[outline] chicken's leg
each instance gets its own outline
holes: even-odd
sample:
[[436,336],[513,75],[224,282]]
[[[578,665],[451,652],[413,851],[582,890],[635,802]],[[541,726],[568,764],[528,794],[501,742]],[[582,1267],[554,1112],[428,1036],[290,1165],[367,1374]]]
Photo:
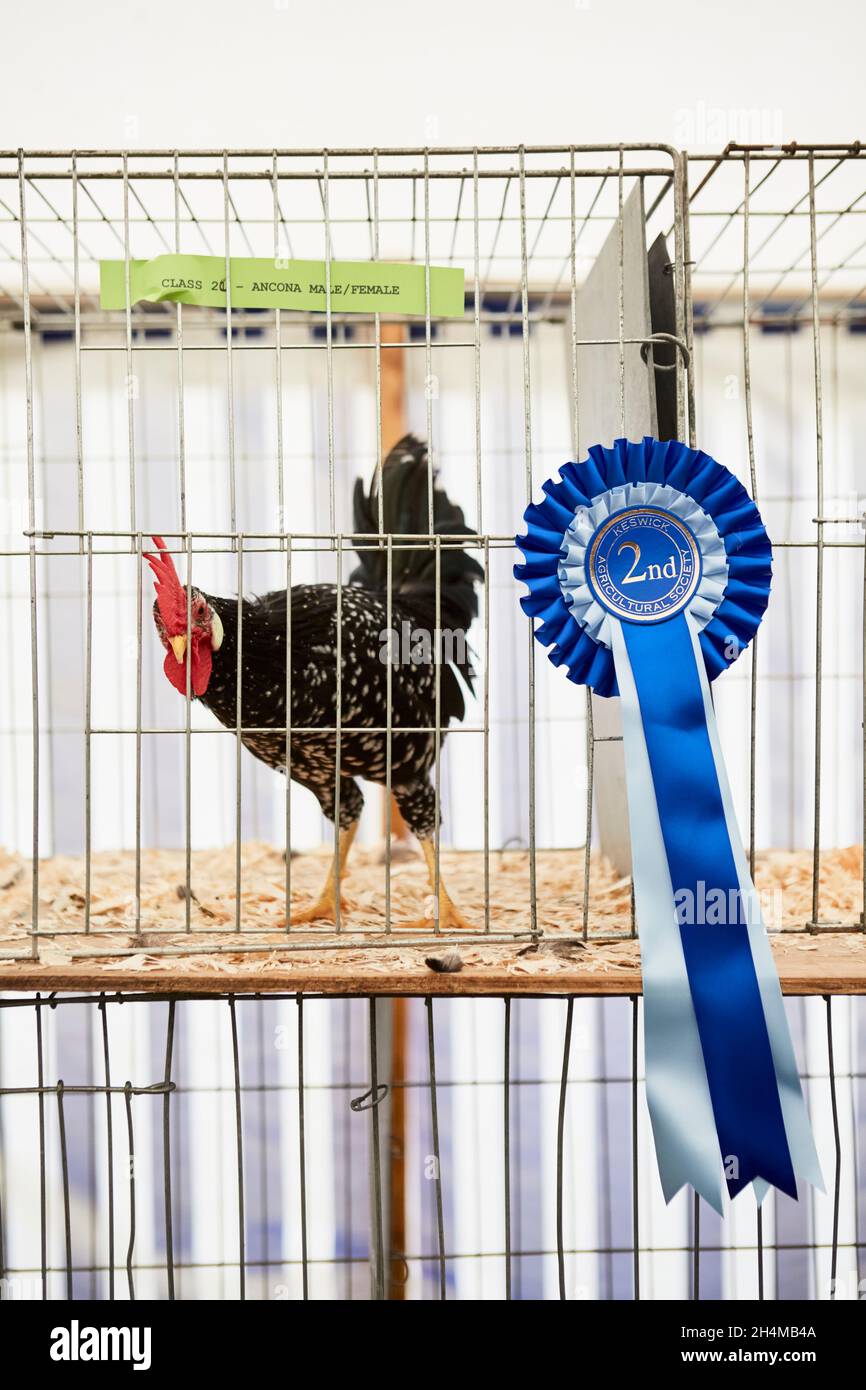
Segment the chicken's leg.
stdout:
[[[350,849],[357,830],[358,822],[356,821],[339,831],[338,849],[331,863],[327,878],[316,900],[308,907],[292,912],[289,923],[293,926],[321,920],[336,922],[337,870],[337,860],[339,856],[340,878],[342,882]],[[345,910],[346,906],[341,893],[340,900],[341,912]]]
[[[445,889],[440,871],[438,902],[438,923],[440,931],[445,931],[459,929],[476,930],[456,906]],[[431,890],[435,893],[436,883],[436,861],[434,841],[428,838],[421,838],[420,843],[427,867]],[[428,929],[434,924],[430,918],[427,917],[401,924],[405,928],[415,928]]]

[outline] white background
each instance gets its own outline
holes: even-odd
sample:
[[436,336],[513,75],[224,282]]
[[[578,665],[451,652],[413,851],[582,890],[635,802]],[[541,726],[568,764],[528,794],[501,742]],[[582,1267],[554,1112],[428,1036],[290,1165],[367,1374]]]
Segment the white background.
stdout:
[[4,76],[0,101],[4,148],[264,147],[606,142],[649,140],[717,150],[731,139],[836,141],[854,138],[862,110],[861,91],[866,12],[855,0],[709,3],[705,0],[556,0],[417,3],[277,0],[96,3],[44,0],[37,6],[8,6],[3,25]]

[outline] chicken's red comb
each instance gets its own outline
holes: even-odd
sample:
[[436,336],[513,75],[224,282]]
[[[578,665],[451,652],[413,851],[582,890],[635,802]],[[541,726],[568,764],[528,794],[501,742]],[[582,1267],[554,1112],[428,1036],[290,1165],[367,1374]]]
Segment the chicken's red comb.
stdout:
[[155,577],[156,599],[163,622],[168,630],[180,622],[186,627],[186,592],[180,580],[171,556],[162,537],[154,536],[152,538],[160,553],[156,555],[143,551],[143,557],[149,564]]

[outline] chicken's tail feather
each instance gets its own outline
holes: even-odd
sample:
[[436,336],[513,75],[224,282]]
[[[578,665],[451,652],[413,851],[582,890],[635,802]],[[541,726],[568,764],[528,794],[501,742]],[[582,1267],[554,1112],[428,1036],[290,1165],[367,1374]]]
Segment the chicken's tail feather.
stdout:
[[[388,553],[371,539],[380,534],[420,539],[391,547],[392,597],[411,612],[418,623],[433,631],[436,617],[436,547],[426,539],[430,533],[430,473],[426,443],[409,433],[394,446],[383,463],[381,500],[378,471],[367,491],[361,478],[356,481],[354,492],[354,541],[360,563],[350,577],[351,581],[375,592],[386,593],[388,580]],[[434,469],[432,496],[433,534],[440,537],[440,627],[454,635],[465,632],[480,611],[476,585],[484,579],[483,567],[459,538],[475,534],[465,522],[463,511],[437,483]],[[472,670],[468,657],[452,661],[471,688]],[[455,681],[455,689],[447,691],[456,718],[462,715],[462,699]]]
[[[410,607],[435,605],[436,551],[426,538],[430,531],[430,498],[427,444],[409,433],[389,452],[382,469],[381,531],[385,535],[419,537],[418,542],[392,548],[392,592]],[[467,628],[478,613],[478,598],[475,587],[485,573],[470,551],[457,538],[474,534],[466,524],[462,510],[437,484],[434,470],[433,485],[433,533],[441,538],[441,613],[443,626]],[[384,593],[387,586],[387,550],[368,539],[380,533],[379,476],[377,472],[368,491],[359,478],[353,491],[355,539],[360,563],[351,576],[351,582]]]

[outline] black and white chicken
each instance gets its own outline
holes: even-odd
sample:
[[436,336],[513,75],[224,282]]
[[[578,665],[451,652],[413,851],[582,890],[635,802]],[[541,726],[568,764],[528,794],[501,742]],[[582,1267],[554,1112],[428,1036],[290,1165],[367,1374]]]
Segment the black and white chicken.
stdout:
[[[478,611],[477,585],[484,570],[457,538],[471,534],[461,511],[437,485],[433,493],[433,530],[440,540],[440,614],[436,628],[436,547],[423,541],[391,543],[391,620],[387,609],[388,549],[370,540],[379,533],[378,477],[367,492],[359,478],[354,492],[354,522],[359,564],[342,590],[340,605],[340,750],[337,756],[338,589],[334,584],[293,585],[289,625],[286,588],[242,602],[239,634],[238,601],[192,589],[188,624],[187,591],[161,538],[153,537],[159,553],[145,556],[155,576],[154,621],[165,650],[164,674],[183,696],[190,690],[226,727],[237,727],[237,662],[242,649],[241,710],[243,743],[268,766],[286,772],[286,650],[289,631],[291,656],[290,778],[314,793],[325,815],[340,826],[334,861],[317,901],[292,913],[292,924],[336,919],[337,880],[342,877],[365,799],[357,778],[386,785],[389,664],[391,680],[391,787],[404,820],[421,843],[432,887],[435,879],[436,798],[430,775],[435,760],[436,674],[439,670],[441,728],[465,715],[463,682],[471,691],[473,676],[465,635]],[[383,533],[398,537],[426,536],[429,529],[428,462],[426,444],[409,434],[390,452],[382,468]],[[445,891],[439,876],[438,918],[441,929],[470,926]]]

